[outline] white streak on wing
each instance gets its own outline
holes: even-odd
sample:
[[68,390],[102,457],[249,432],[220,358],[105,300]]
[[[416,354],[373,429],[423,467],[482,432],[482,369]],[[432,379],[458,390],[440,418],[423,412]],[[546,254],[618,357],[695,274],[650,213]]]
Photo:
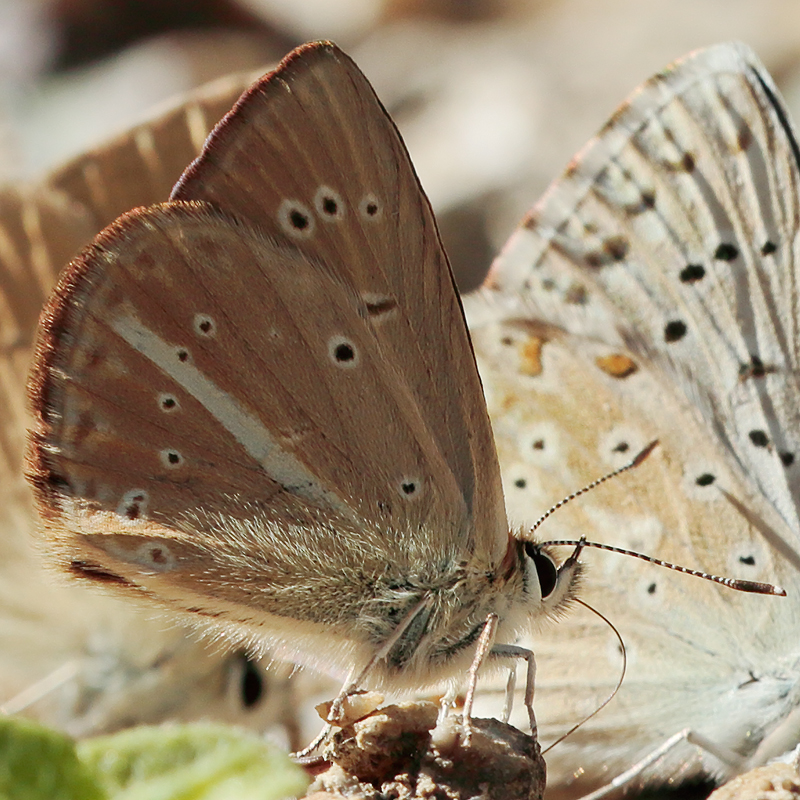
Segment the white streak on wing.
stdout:
[[173,379],[209,412],[263,468],[270,477],[293,494],[330,507],[350,517],[352,513],[336,494],[323,488],[316,477],[298,460],[280,448],[275,438],[265,426],[233,397],[221,389],[191,363],[178,361],[177,347],[167,343],[132,315],[121,314],[109,322],[111,328],[132,347]]

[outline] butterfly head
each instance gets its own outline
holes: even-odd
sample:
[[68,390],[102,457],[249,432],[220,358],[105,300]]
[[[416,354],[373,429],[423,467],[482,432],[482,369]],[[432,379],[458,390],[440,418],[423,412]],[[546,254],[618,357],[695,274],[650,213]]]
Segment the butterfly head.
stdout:
[[566,612],[579,591],[584,568],[583,564],[578,560],[582,547],[578,545],[568,558],[559,565],[550,549],[520,536],[516,540],[519,557],[525,576],[525,584],[529,598],[529,615],[535,619],[558,618]]

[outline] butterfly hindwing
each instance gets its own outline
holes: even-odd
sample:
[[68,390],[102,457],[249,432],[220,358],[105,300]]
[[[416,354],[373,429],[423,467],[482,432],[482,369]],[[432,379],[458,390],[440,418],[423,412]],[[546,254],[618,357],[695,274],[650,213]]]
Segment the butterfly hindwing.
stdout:
[[[762,581],[774,579],[781,559],[717,489],[720,484],[739,494],[741,487],[717,451],[714,437],[696,421],[677,395],[664,392],[657,375],[644,363],[607,345],[560,332],[534,320],[521,318],[474,328],[472,332],[498,449],[511,525],[529,528],[542,511],[608,471],[623,465],[652,439],[661,443],[644,464],[568,504],[545,522],[536,535],[548,539],[587,538],[721,574]],[[625,644],[628,662],[623,684],[610,704],[547,754],[550,783],[573,797],[592,790],[632,765],[685,726],[714,738],[745,735],[759,715],[758,694],[750,685],[749,671],[763,662],[765,648],[772,648],[793,614],[785,599],[746,595],[619,555],[589,550],[582,555],[587,570],[578,597],[613,623]],[[536,707],[540,739],[545,747],[593,712],[614,690],[623,670],[619,642],[609,625],[584,608],[576,606],[555,625],[532,630],[518,643],[533,650],[537,662]],[[684,772],[720,768],[710,756],[702,762],[698,750],[684,744],[667,762],[659,762],[659,775],[681,764]],[[505,687],[502,680],[484,688],[478,713],[499,714]],[[523,726],[525,716],[519,693],[512,722]],[[764,638],[742,638],[742,626],[756,626]],[[786,675],[769,683],[780,693],[786,686]],[[737,703],[720,703],[728,694],[737,697]]]
[[[177,626],[169,626],[118,598],[103,598],[101,602],[84,588],[58,581],[43,563],[33,538],[35,525],[30,493],[23,476],[25,436],[29,421],[25,401],[25,385],[39,311],[62,266],[96,231],[92,212],[47,180],[39,186],[5,189],[0,196],[0,231],[4,244],[0,258],[0,443],[0,705],[5,713],[21,713],[78,736],[110,732],[127,725],[171,719],[214,718],[262,728],[278,723],[293,724],[292,687],[285,669],[266,674],[266,664],[246,659],[242,651],[222,652]],[[245,669],[252,681],[246,698],[240,686]]]

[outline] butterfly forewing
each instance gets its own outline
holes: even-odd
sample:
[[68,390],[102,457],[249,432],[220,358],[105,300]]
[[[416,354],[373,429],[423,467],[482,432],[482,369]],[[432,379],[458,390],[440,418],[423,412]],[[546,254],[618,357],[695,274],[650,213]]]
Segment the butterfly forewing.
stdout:
[[[297,248],[311,263],[350,290],[388,362],[394,365],[421,414],[419,437],[435,443],[455,480],[469,516],[481,521],[475,551],[501,558],[506,544],[496,534],[505,529],[501,493],[491,435],[482,405],[482,396],[461,311],[431,210],[397,131],[363,75],[346,55],[330,44],[300,47],[278,71],[252,87],[212,136],[203,155],[189,169],[176,188],[173,198],[206,200],[250,222],[262,232]],[[413,480],[413,464],[396,466]]]

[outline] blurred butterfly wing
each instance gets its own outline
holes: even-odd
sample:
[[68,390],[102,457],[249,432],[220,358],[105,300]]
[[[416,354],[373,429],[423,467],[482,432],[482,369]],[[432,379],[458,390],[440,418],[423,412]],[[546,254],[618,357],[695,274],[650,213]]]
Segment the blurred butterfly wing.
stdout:
[[0,558],[6,578],[0,584],[0,603],[7,609],[15,609],[6,620],[9,625],[25,614],[23,606],[29,601],[29,595],[20,596],[19,583],[14,577],[37,567],[32,564],[30,535],[32,526],[29,490],[24,481],[23,466],[25,443],[29,417],[25,404],[25,385],[36,322],[43,303],[61,266],[92,233],[91,223],[83,209],[59,193],[45,190],[25,192],[8,187],[0,193],[0,239],[3,244],[0,256],[0,532]]
[[105,226],[130,208],[165,201],[188,160],[198,155],[208,134],[254,76],[225,77],[191,93],[176,106],[104,144],[67,162],[46,177],[41,185],[22,190],[9,187],[0,192],[0,219],[3,241],[0,277],[0,345],[4,349],[0,386],[2,405],[12,414],[3,428],[2,452],[18,485],[23,486],[22,463],[27,416],[23,391],[37,319],[62,267]]
[[[47,188],[61,193],[80,205],[91,218],[94,226],[85,240],[79,242],[79,247],[87,244],[95,234],[122,214],[133,208],[167,200],[175,183],[183,172],[188,162],[199,154],[209,133],[258,74],[246,73],[227,76],[213,81],[181,96],[178,102],[144,122],[62,165],[47,176]],[[62,266],[79,251],[77,247],[58,264]]]
[[[277,70],[253,86],[215,131],[202,155],[187,171],[172,194],[174,199],[205,200],[249,222],[276,241],[292,245],[322,272],[327,272],[353,295],[386,360],[400,370],[397,379],[420,415],[408,444],[437,448],[424,469],[417,455],[400,458],[402,439],[392,475],[345,489],[355,497],[365,492],[374,516],[377,505],[397,507],[399,527],[405,512],[386,489],[404,475],[448,492],[448,504],[461,507],[462,519],[439,526],[442,538],[461,537],[465,519],[479,521],[469,532],[469,549],[478,559],[495,560],[505,555],[506,530],[498,470],[473,355],[447,260],[439,238],[434,217],[397,130],[357,66],[334,45],[322,43],[300,47]],[[338,443],[343,452],[372,447],[371,434]],[[359,452],[347,460],[370,465],[373,453]],[[307,447],[302,457],[312,466],[318,450]],[[385,458],[375,449],[381,468],[385,470]]]
[[59,255],[69,258],[70,252],[61,250],[61,242],[70,240],[70,231],[80,231],[85,221],[80,213],[59,195],[35,197],[13,189],[5,189],[0,196],[0,238],[3,243],[0,259],[0,567],[0,703],[6,701],[36,680],[62,664],[64,657],[57,644],[51,650],[43,643],[42,622],[48,619],[49,601],[58,591],[50,591],[41,566],[34,560],[30,535],[33,529],[29,491],[24,481],[22,465],[28,417],[24,390],[30,355],[31,342],[39,312],[59,266]]
[[[755,55],[745,45],[727,44],[700,51],[647,82],[576,159],[562,180],[551,188],[514,237],[492,271],[488,291],[504,296],[500,304],[528,304],[552,323],[611,344],[627,345],[632,352],[659,365],[669,385],[676,383],[719,434],[732,466],[738,466],[792,531],[800,530],[796,501],[800,493],[800,441],[797,436],[798,298],[795,231],[800,217],[800,176],[796,138],[774,85]],[[775,526],[790,550],[798,551],[796,534],[788,534],[776,516],[764,510],[766,526]]]
[[[36,323],[42,306],[56,278],[59,269],[78,248],[93,235],[91,219],[84,209],[61,194],[46,188],[26,191],[8,188],[0,192],[0,312],[0,528],[8,533],[0,538],[0,548],[4,564],[19,559],[27,562],[30,543],[26,538],[32,523],[29,492],[24,480],[23,467],[25,444],[29,418],[25,402],[25,386]],[[13,603],[15,591],[11,591],[6,599]]]

